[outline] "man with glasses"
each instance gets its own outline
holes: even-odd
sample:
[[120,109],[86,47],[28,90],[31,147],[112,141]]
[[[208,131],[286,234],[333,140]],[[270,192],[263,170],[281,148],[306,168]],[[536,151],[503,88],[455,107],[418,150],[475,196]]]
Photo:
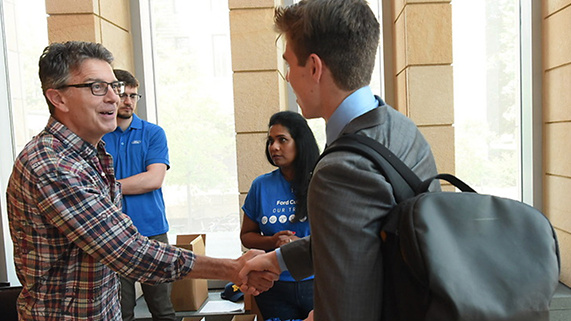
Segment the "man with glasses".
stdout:
[[[218,259],[204,256],[147,238],[140,234],[128,216],[121,212],[122,200],[120,184],[115,180],[112,157],[106,152],[102,139],[103,135],[116,129],[117,105],[124,90],[124,84],[116,79],[111,66],[113,55],[100,44],[73,41],[64,43],[54,43],[45,48],[39,60],[39,74],[43,91],[51,116],[46,127],[27,144],[17,158],[7,188],[8,215],[11,235],[14,246],[14,260],[18,278],[24,288],[16,301],[20,320],[121,320],[118,274],[145,283],[153,284],[173,281],[185,277],[229,280],[238,284],[238,273],[244,262],[261,252],[249,252],[237,259]],[[267,275],[266,289],[270,286],[275,275]]]
[[[115,131],[105,134],[103,138],[107,152],[113,156],[115,176],[121,184],[121,188],[123,196],[123,212],[129,216],[141,234],[164,243],[169,243],[167,234],[169,227],[166,217],[163,195],[161,188],[166,172],[170,168],[167,141],[164,130],[159,126],[141,119],[135,114],[137,103],[141,96],[138,92],[139,82],[131,73],[125,70],[115,69],[114,73],[117,79],[125,83],[125,92],[119,95],[119,100],[117,114],[117,127]],[[171,287],[170,282],[156,285],[142,284],[143,295],[154,320],[175,320],[175,312],[170,299]],[[134,320],[134,309],[136,304],[135,281],[129,278],[121,277],[121,309],[123,320],[128,321]]]

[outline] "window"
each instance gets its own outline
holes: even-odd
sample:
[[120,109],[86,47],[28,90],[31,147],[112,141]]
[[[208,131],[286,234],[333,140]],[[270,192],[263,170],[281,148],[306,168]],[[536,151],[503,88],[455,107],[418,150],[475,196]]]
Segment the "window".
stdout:
[[521,141],[520,42],[520,0],[487,0],[483,1],[452,1],[453,24],[454,90],[456,153],[456,174],[479,192],[517,199],[521,199]]
[[240,223],[237,178],[233,96],[229,26],[229,10],[226,2],[216,0],[200,1],[156,0],[150,2],[151,22],[158,124],[164,128],[168,139],[171,167],[167,173],[163,189],[170,228],[169,237],[173,242],[177,234],[206,233],[207,255],[219,257],[238,257],[241,250],[239,237]]
[[[6,72],[5,78],[0,83],[2,95],[0,105],[0,116],[2,120],[0,132],[2,151],[0,158],[1,193],[1,211],[3,240],[0,245],[4,244],[5,258],[0,256],[0,282],[6,278],[13,285],[19,283],[14,270],[11,240],[6,212],[5,194],[7,182],[12,169],[13,159],[30,139],[45,127],[49,115],[49,111],[43,96],[38,75],[38,61],[40,54],[48,43],[45,4],[44,0],[11,1],[5,0],[0,2],[2,29],[0,33],[4,35],[0,40],[0,47],[7,56],[0,60],[3,65],[0,69]],[[6,276],[3,275],[4,262],[6,269]],[[4,254],[0,249],[0,255]]]

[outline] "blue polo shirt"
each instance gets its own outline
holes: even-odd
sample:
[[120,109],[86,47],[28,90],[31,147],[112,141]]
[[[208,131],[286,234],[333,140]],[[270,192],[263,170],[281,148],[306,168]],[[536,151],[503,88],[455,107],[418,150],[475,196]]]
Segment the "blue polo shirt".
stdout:
[[[156,163],[164,163],[170,168],[166,135],[163,129],[159,126],[143,120],[134,114],[131,125],[124,131],[118,126],[114,132],[106,134],[103,138],[107,152],[113,156],[115,175],[117,179],[123,179],[146,171],[147,166]],[[141,234],[147,237],[167,233],[169,228],[166,216],[162,188],[147,193],[135,195],[123,195],[123,212],[130,216],[134,224]]]

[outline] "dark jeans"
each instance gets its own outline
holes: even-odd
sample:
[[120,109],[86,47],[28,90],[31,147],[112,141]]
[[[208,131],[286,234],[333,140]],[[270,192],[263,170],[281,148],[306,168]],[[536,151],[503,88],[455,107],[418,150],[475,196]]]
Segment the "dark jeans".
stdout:
[[[176,320],[175,312],[170,299],[172,286],[172,283],[162,283],[164,284],[152,285],[141,284],[144,298],[147,304],[148,308],[152,315],[153,321],[172,321]],[[134,320],[134,309],[136,304],[135,289],[135,281],[122,277],[121,278],[121,308],[122,316],[124,321],[130,321]],[[168,243],[168,238],[166,233],[150,237],[148,239],[154,239],[164,243]]]
[[276,281],[271,289],[255,297],[256,302],[264,319],[277,318],[282,320],[299,319],[305,319],[310,311],[313,310],[313,279],[309,280],[297,282]]

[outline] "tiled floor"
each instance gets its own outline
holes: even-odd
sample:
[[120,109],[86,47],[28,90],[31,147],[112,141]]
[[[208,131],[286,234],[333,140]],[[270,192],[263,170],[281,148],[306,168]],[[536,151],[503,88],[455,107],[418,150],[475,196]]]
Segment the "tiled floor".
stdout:
[[550,321],[571,321],[571,289],[568,287],[560,283],[558,288],[552,300],[550,310]]

